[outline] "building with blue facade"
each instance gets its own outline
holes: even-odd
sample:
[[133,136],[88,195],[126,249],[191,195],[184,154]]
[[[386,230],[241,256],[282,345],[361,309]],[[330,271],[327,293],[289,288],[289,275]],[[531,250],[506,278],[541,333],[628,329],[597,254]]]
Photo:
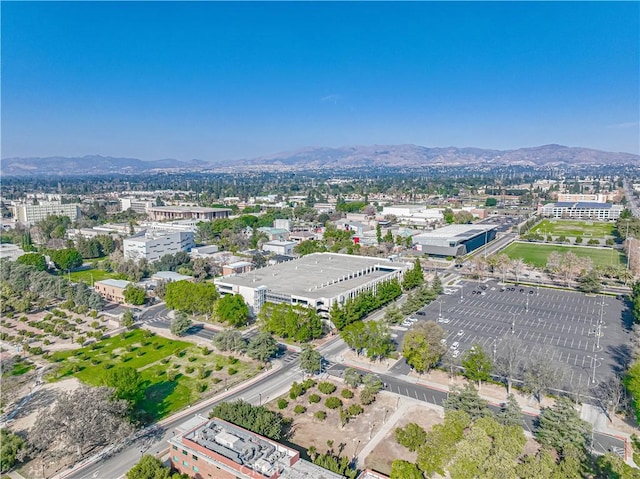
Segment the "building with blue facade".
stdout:
[[463,256],[495,239],[498,225],[490,224],[466,224],[462,225],[451,225],[431,231],[420,234],[413,237],[414,249],[423,253],[434,256],[443,257],[449,257]]

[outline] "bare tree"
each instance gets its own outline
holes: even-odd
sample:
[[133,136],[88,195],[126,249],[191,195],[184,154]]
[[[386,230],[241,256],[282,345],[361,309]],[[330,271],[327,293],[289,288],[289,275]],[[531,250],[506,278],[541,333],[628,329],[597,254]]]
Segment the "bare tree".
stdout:
[[511,394],[513,379],[517,378],[521,374],[524,360],[524,355],[525,347],[522,341],[512,335],[505,335],[496,346],[496,354],[494,360],[494,369],[496,373],[504,378],[507,386],[507,393]]
[[597,388],[597,397],[599,398],[601,407],[606,413],[610,421],[612,421],[612,417],[616,412],[624,401],[625,395],[625,391],[619,377],[615,376],[610,376],[607,380],[600,383]]
[[134,430],[127,417],[128,407],[127,401],[121,400],[112,400],[113,394],[113,389],[104,387],[95,388],[82,385],[79,389],[62,395],[54,405],[45,413],[38,416],[34,426],[29,433],[29,442],[41,455],[50,456],[58,454],[74,454],[78,457],[82,456],[84,451],[89,451],[96,447],[114,444],[128,435]]
[[502,282],[504,282],[506,274],[511,270],[511,260],[506,254],[502,254],[497,257],[497,262],[496,266],[498,271],[502,276]]
[[542,349],[530,354],[524,369],[523,382],[524,389],[532,394],[540,404],[543,395],[553,386],[558,383],[562,375],[562,371],[549,360],[550,352],[548,349]]
[[473,259],[472,262],[474,265],[476,273],[481,280],[485,278],[488,267],[487,261],[481,256],[476,255]]
[[516,282],[516,284],[519,280],[520,272],[521,274],[524,269],[525,265],[525,263],[522,258],[517,258],[512,261],[511,262],[511,267],[514,273]]

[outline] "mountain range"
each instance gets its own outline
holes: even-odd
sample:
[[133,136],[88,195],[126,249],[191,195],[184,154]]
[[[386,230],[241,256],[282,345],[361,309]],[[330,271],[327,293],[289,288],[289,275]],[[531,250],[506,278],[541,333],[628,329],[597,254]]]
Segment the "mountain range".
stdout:
[[358,168],[410,168],[448,166],[499,166],[514,165],[539,167],[593,165],[619,165],[623,164],[640,165],[640,156],[628,153],[608,152],[585,148],[549,145],[511,150],[500,150],[454,147],[432,148],[410,145],[381,145],[342,147],[338,148],[312,147],[266,156],[247,159],[209,162],[202,160],[192,160],[186,161],[170,159],[147,161],[137,159],[99,156],[27,158],[8,158],[0,160],[0,175],[5,176],[51,176],[152,173],[157,172],[246,170],[340,170]]

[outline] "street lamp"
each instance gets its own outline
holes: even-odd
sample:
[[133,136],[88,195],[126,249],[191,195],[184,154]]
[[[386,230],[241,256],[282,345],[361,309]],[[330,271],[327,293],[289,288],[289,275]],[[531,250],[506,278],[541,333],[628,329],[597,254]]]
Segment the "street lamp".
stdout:
[[260,392],[259,394],[259,406],[263,405],[262,404],[262,396]]
[[497,338],[494,338],[493,343],[493,359],[495,363],[497,348]]
[[513,335],[515,332],[515,313],[511,313],[514,315],[512,317],[511,332]]
[[436,301],[439,305],[439,321],[442,317],[442,301],[440,300],[436,300]]
[[595,376],[596,372],[597,360],[598,360],[597,356],[593,356],[587,355],[592,361],[593,368],[592,379],[592,384],[595,384],[596,382]]

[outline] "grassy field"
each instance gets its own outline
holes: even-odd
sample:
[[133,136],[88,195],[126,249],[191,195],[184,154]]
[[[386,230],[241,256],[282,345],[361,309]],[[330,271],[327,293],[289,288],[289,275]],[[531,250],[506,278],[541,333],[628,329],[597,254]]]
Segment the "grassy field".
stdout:
[[108,272],[98,269],[89,269],[87,270],[77,271],[69,273],[69,277],[73,282],[77,282],[82,281],[89,285],[96,281],[100,281],[106,279],[117,279],[121,276],[117,273],[112,272]]
[[103,384],[108,370],[118,366],[126,366],[136,368],[140,373],[144,383],[145,397],[137,406],[138,410],[144,411],[149,419],[155,421],[173,413],[198,400],[205,395],[214,393],[229,385],[235,384],[256,374],[259,369],[256,365],[230,357],[215,354],[210,350],[186,342],[172,340],[155,335],[144,330],[134,330],[74,351],[57,352],[52,355],[52,360],[63,365],[50,380],[54,381],[73,376],[86,383],[97,386]]
[[623,253],[617,250],[601,248],[577,247],[550,244],[530,243],[513,243],[501,252],[504,253],[512,259],[521,258],[528,264],[537,267],[542,267],[546,266],[548,256],[553,252],[565,253],[570,251],[578,256],[586,256],[592,259],[594,265],[620,265],[625,264],[626,259]]
[[558,236],[562,235],[571,237],[580,236],[587,238],[595,237],[596,238],[602,238],[612,236],[616,224],[607,222],[593,222],[570,220],[559,220],[543,220],[531,229],[531,233]]

